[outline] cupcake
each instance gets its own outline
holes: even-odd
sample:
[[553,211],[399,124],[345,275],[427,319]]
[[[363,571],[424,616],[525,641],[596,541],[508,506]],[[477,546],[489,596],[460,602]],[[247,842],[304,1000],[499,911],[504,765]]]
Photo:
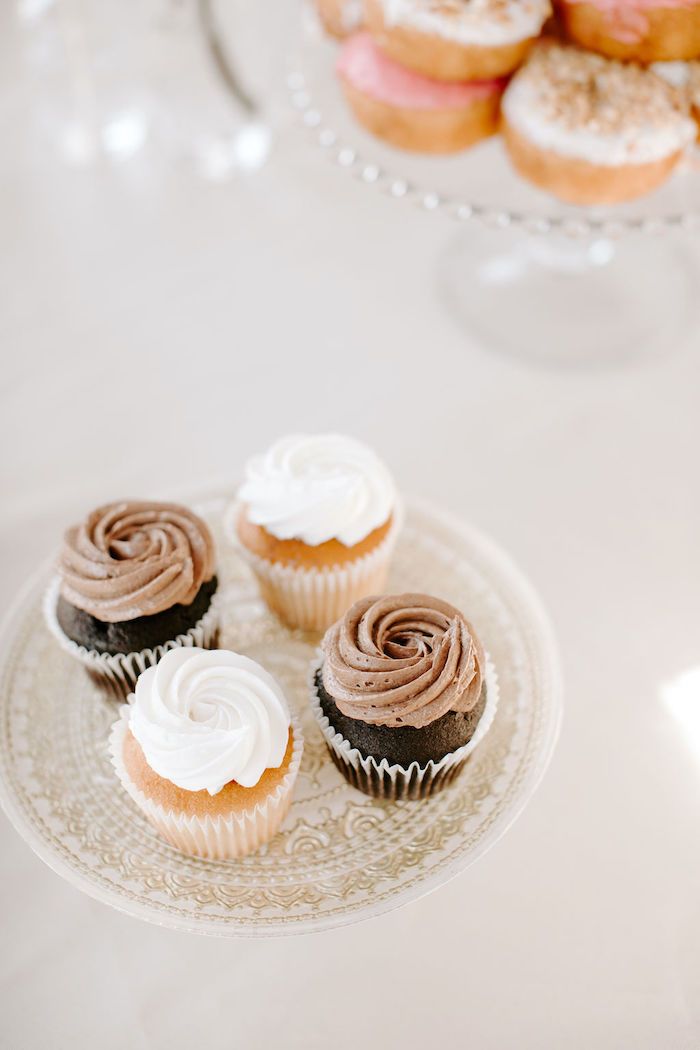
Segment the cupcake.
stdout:
[[445,602],[421,593],[367,598],[358,601],[323,637],[320,657],[312,665],[310,685],[313,709],[334,763],[350,783],[371,796],[392,799],[415,799],[428,797],[452,781],[489,728],[496,710],[498,689],[495,674],[471,625],[456,608]]
[[550,0],[365,0],[365,23],[381,50],[397,63],[432,79],[451,81],[464,81],[496,78],[508,75],[522,63],[551,12]]
[[512,79],[503,97],[503,137],[516,171],[537,186],[566,201],[581,205],[618,203],[634,199],[660,186],[670,175],[695,136],[695,126],[681,92],[650,71],[634,65],[620,63],[577,48],[550,44],[539,46],[526,64]]
[[342,39],[358,29],[362,22],[362,0],[315,0],[315,6],[320,21],[325,31],[330,35],[338,39]]
[[245,481],[238,494],[235,528],[237,539],[259,582],[260,590],[269,607],[289,626],[314,631],[325,630],[360,597],[384,588],[400,520],[400,509],[391,475],[373,451],[357,440],[337,434],[291,436],[278,441],[265,454],[252,458],[247,467]]
[[691,59],[700,56],[700,0],[558,0],[558,8],[564,28],[571,39],[583,47],[620,60],[648,63],[659,61]]
[[187,854],[210,859],[236,858],[252,852],[271,839],[287,813],[304,746],[299,725],[292,720],[283,692],[273,677],[253,660],[229,651],[182,647],[168,651],[158,664],[139,675],[131,705],[125,705],[111,731],[109,747],[113,765],[124,789],[166,840]]
[[48,625],[64,649],[83,664],[94,677],[110,691],[124,698],[131,692],[141,671],[157,662],[166,651],[178,646],[212,646],[218,629],[213,538],[205,522],[185,507],[168,503],[121,501],[96,508],[81,524],[67,529],[59,560],[59,573],[46,594],[45,611]]
[[482,80],[459,83],[450,83],[434,80],[401,66],[381,52],[368,33],[358,33],[345,42],[340,53],[337,68],[346,98],[358,122],[374,135],[400,148],[429,153],[447,153],[463,150],[495,133],[498,126],[500,97],[506,82],[502,80]]

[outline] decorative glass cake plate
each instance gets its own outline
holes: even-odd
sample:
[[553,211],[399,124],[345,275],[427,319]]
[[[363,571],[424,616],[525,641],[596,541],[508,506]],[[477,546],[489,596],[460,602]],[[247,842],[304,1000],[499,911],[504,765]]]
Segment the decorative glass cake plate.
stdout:
[[215,862],[186,857],[161,839],[120,787],[107,755],[108,732],[118,713],[118,705],[100,693],[82,669],[59,649],[42,621],[40,601],[52,573],[48,565],[31,580],[3,624],[0,674],[0,799],[12,823],[40,857],[79,890],[132,916],[180,930],[225,937],[289,935],[342,926],[394,909],[432,891],[469,866],[503,835],[530,799],[549,762],[559,726],[561,694],[556,649],[538,598],[508,558],[482,535],[429,506],[411,504],[397,549],[390,580],[391,591],[428,591],[455,603],[472,620],[497,668],[501,697],[494,724],[453,785],[428,801],[380,803],[352,788],[334,767],[308,706],[306,678],[319,638],[284,628],[263,606],[247,566],[224,537],[225,501],[218,497],[196,507],[208,519],[219,545],[225,623],[219,645],[241,651],[262,663],[279,679],[304,728],[305,750],[291,810],[277,836],[259,852],[238,861]]
[[[310,4],[300,8],[299,41],[288,59],[287,90],[311,145],[339,169],[389,200],[453,219],[458,232],[444,252],[438,267],[438,291],[449,310],[468,334],[487,347],[527,360],[552,365],[616,364],[667,354],[692,334],[697,316],[697,259],[691,247],[700,227],[700,150],[695,149],[660,189],[635,201],[612,207],[580,207],[564,203],[530,185],[513,170],[499,136],[483,142],[465,152],[447,156],[423,155],[399,150],[370,135],[357,123],[347,105],[335,69],[339,45],[324,36]],[[401,251],[411,252],[408,231]]]

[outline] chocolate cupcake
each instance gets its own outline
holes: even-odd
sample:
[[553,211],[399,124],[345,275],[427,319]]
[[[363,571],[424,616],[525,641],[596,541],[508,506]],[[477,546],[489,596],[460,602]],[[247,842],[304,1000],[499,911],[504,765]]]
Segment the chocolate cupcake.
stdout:
[[215,597],[218,583],[215,573],[213,538],[205,522],[185,507],[167,503],[122,501],[96,508],[81,525],[67,529],[59,561],[59,574],[47,592],[45,611],[48,625],[65,650],[81,661],[97,680],[121,697],[132,691],[138,675],[170,649],[184,645],[213,646],[218,625]]
[[324,634],[320,656],[312,668],[311,687],[313,708],[335,764],[353,785],[378,798],[425,798],[452,781],[489,728],[495,713],[498,691],[496,676],[471,625],[456,608],[441,600],[422,594],[362,598]]

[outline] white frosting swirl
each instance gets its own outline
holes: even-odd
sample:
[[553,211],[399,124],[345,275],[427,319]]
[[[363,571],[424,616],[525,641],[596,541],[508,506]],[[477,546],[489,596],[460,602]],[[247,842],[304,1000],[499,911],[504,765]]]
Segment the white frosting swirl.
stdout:
[[396,495],[394,484],[388,470],[372,450],[357,440],[337,434],[320,435],[293,435],[278,441],[264,455],[254,457],[246,466],[246,480],[239,492],[239,497],[246,505],[248,519],[279,539],[299,539],[313,547],[335,538],[347,546],[356,545],[374,530],[387,522],[395,507]]
[[266,769],[280,767],[287,748],[290,719],[284,695],[273,677],[252,659],[226,650],[206,650],[193,647],[179,647],[166,653],[159,663],[139,675],[128,726],[143,750],[147,763],[157,774],[183,789],[191,791],[205,790],[215,796],[227,782],[234,781],[244,787],[254,787]]

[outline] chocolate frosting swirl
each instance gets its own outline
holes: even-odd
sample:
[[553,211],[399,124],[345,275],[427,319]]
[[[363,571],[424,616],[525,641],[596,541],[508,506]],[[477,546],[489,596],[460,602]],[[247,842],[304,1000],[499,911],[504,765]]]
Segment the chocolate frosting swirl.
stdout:
[[158,613],[178,604],[188,605],[193,601],[203,583],[211,579],[214,573],[214,542],[207,525],[187,508],[175,504],[150,502],[122,501],[99,507],[90,514],[83,524],[67,529],[59,564],[62,581],[61,594],[72,605],[89,613],[104,622],[120,622]]
[[323,636],[322,647],[325,657],[322,674],[324,687],[344,715],[375,725],[424,727],[449,711],[468,712],[477,704],[481,693],[484,662],[483,650],[471,626],[458,610],[445,602],[422,593],[362,598]]

